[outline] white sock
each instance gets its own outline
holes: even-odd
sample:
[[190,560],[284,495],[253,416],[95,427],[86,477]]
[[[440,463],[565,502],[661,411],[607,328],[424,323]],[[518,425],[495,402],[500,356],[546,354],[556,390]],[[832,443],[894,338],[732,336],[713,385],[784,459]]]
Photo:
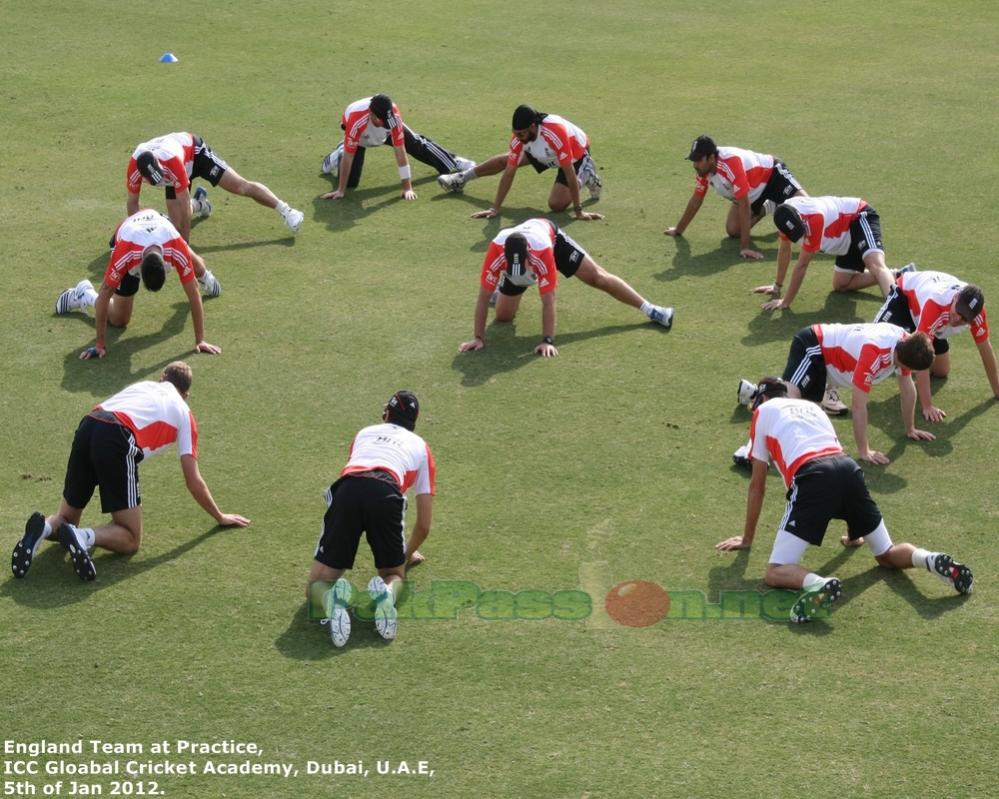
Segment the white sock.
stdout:
[[42,539],[49,538],[53,537],[53,529],[50,523],[46,520],[44,524]]
[[826,578],[814,573],[808,573],[803,580],[802,588],[808,590],[820,587],[825,584],[827,578]]
[[651,314],[655,306],[643,298],[641,307],[640,308],[641,312],[647,316],[651,316]]
[[95,532],[93,528],[87,528],[77,527],[77,532],[85,547],[89,550],[93,548],[95,544]]
[[286,216],[289,211],[291,210],[289,205],[286,202],[280,201],[279,202],[275,209],[282,217]]
[[932,570],[932,564],[935,558],[938,553],[928,551],[920,548],[916,548],[913,553],[912,558],[913,566],[926,568],[928,570]]
[[478,177],[475,172],[475,167],[472,167],[462,173],[461,174],[462,181],[466,183]]

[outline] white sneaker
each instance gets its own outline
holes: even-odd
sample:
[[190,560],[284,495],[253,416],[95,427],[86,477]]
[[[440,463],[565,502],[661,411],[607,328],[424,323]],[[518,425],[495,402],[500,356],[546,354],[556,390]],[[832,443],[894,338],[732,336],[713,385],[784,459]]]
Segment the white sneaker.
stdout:
[[774,201],[770,200],[765,200],[762,208],[764,216],[772,216],[776,209],[777,205]]
[[586,156],[577,174],[580,184],[586,187],[589,191],[590,198],[594,200],[599,200],[602,192],[602,181],[597,173],[595,164],[590,156]]
[[835,387],[828,387],[825,392],[820,407],[829,415],[836,416],[844,414],[848,408],[840,399],[838,391]]
[[222,293],[221,285],[210,270],[206,270],[202,277],[197,278],[198,282],[201,287],[203,292],[206,296],[212,298],[217,297]]
[[56,302],[55,307],[56,313],[60,315],[66,313],[83,309],[87,306],[85,299],[87,291],[95,291],[91,281],[84,279],[79,282],[75,287],[68,289],[61,293]]
[[294,233],[298,232],[304,219],[304,213],[295,209],[290,209],[284,216],[284,220],[286,224]]
[[674,313],[674,309],[671,307],[653,306],[649,316],[651,320],[661,325],[668,330],[672,327]]
[[745,379],[740,379],[738,387],[737,398],[739,404],[749,408],[756,397],[757,385]]
[[971,594],[973,589],[973,575],[970,568],[953,560],[951,556],[944,553],[938,553],[932,562],[927,564],[927,568],[933,573],[952,585],[958,593],[965,595]]
[[199,186],[195,191],[191,201],[192,209],[192,214],[202,218],[206,218],[210,216],[212,212],[212,206],[207,197],[207,192],[204,188]]
[[394,596],[390,588],[380,576],[374,576],[368,584],[368,592],[375,604],[375,628],[384,640],[392,640],[396,637],[397,623],[397,613],[394,603]]
[[343,143],[341,142],[337,147],[324,158],[321,167],[322,174],[331,174],[334,178],[338,177],[339,172],[339,168],[343,153]]
[[341,577],[334,584],[324,595],[324,606],[327,616],[321,623],[328,623],[331,640],[336,647],[343,647],[348,641],[351,630],[351,621],[348,609],[351,601],[353,588],[350,582]]
[[463,173],[457,173],[437,175],[437,181],[442,189],[456,193],[462,192],[465,184]]
[[750,456],[750,446],[748,441],[747,443],[738,448],[733,454],[733,462],[737,467],[750,469],[752,468],[752,464]]
[[455,171],[463,172],[476,166],[476,162],[472,160],[459,156],[455,156],[455,165],[456,163]]

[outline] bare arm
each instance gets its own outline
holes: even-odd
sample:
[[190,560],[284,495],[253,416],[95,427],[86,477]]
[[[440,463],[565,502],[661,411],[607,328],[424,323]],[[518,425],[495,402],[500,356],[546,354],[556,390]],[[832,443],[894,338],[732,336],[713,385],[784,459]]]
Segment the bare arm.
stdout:
[[680,219],[675,226],[665,229],[663,234],[675,237],[682,235],[698,212],[704,201],[704,196],[700,195],[695,192],[691,197]]
[[407,563],[413,560],[414,554],[429,535],[432,521],[432,510],[433,496],[429,494],[421,494],[416,496],[417,518],[406,545],[406,559]]
[[751,248],[751,229],[752,225],[751,214],[751,206],[747,195],[735,201],[738,215],[740,234],[740,256],[750,260],[763,260],[763,254]]
[[110,302],[115,289],[106,283],[102,283],[95,305],[95,335],[96,339],[94,347],[86,349],[79,357],[85,360],[95,357],[102,358],[106,356],[106,335]]
[[555,291],[553,290],[541,295],[542,309],[542,327],[543,341],[535,347],[534,352],[544,357],[556,357],[559,353],[553,342],[556,324],[556,314]]
[[210,354],[221,354],[221,348],[205,341],[204,309],[196,280],[191,280],[186,283],[182,284],[189,301],[196,342],[195,351]]
[[989,339],[986,340],[976,345],[978,349],[986,374],[993,392],[994,397],[999,398],[999,370],[997,370],[997,361]]
[[473,320],[473,338],[468,341],[462,343],[459,347],[459,352],[475,351],[483,349],[484,345],[484,336],[491,292],[480,286],[475,308]]
[[127,192],[126,205],[126,217],[132,216],[140,210],[139,197],[139,193]]
[[871,450],[868,443],[867,427],[869,394],[854,386],[852,392],[852,405],[851,409],[852,423],[855,441],[858,449],[858,457],[862,460],[882,465],[889,464],[889,459],[883,453]]
[[934,405],[932,399],[930,374],[928,370],[923,370],[916,372],[915,378],[916,382],[917,396],[921,407],[921,411],[924,418],[929,421],[936,422],[940,421],[947,415],[944,411]]
[[914,416],[916,400],[916,389],[910,376],[898,375],[898,382],[899,387],[902,419],[908,437],[915,440],[934,440],[935,436],[930,432],[916,429]]
[[339,168],[338,188],[334,191],[325,193],[320,195],[320,199],[341,199],[345,196],[348,179],[351,172],[354,158],[354,153],[348,153],[345,148],[342,156]]
[[244,527],[250,524],[250,520],[240,515],[223,513],[218,507],[206,483],[200,473],[197,459],[191,455],[187,454],[181,456],[181,466],[187,488],[193,498],[207,513],[213,517],[219,526],[235,526]]
[[752,461],[752,473],[747,494],[746,514],[743,535],[729,538],[716,545],[716,549],[724,551],[750,548],[753,542],[766,491],[766,481],[768,470],[768,463],[755,458]]
[[168,216],[185,241],[189,241],[192,217],[190,192],[188,190],[182,191],[177,190],[175,199],[171,199],[166,200]]
[[[798,259],[790,279],[786,294],[783,299],[775,299],[770,301],[762,306],[764,310],[788,309],[796,296],[802,284],[813,254],[802,250],[799,254]],[[777,276],[773,288],[779,292],[784,280],[790,259],[791,251],[790,241],[781,240],[778,249]]]
[[[505,167],[499,182],[493,205],[488,209],[473,213],[470,218],[492,218],[498,216],[504,200],[511,186],[519,164],[511,164],[508,162]],[[523,160],[523,154],[520,159]]]
[[417,199],[417,195],[413,189],[411,180],[410,167],[404,146],[394,146],[396,160],[400,175],[402,190],[401,196],[407,200],[413,200]]

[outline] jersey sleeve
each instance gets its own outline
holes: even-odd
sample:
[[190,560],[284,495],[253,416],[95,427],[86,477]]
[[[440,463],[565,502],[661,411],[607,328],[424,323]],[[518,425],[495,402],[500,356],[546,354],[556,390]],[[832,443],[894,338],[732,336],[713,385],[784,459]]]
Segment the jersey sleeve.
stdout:
[[976,344],[980,344],[989,340],[989,329],[987,320],[986,311],[983,309],[981,313],[974,319],[970,326],[971,333]]
[[916,331],[926,333],[932,337],[932,331],[937,325],[941,315],[949,310],[949,305],[941,304],[931,299],[926,302],[920,310],[919,319],[917,326]]
[[187,175],[183,160],[179,156],[175,156],[165,161],[161,161],[162,167],[173,175],[174,179],[173,183],[175,191],[179,192],[183,192],[188,190],[190,186],[190,180]]
[[128,162],[126,174],[126,189],[128,193],[135,194],[140,194],[142,183],[142,178],[139,172],[135,158],[131,157]]
[[820,214],[811,214],[804,216],[803,220],[806,226],[806,233],[803,239],[802,248],[803,252],[816,253],[820,250],[823,235],[824,225],[824,217]]
[[342,125],[344,129],[344,153],[354,155],[358,149],[360,138],[366,129],[368,123],[367,118],[367,112],[361,117],[356,116],[352,118],[345,116]]
[[503,247],[494,241],[490,243],[485,256],[480,277],[480,283],[481,287],[491,292],[496,290],[506,265]]
[[140,254],[129,241],[117,241],[110,256],[103,280],[105,284],[116,289],[120,286],[124,277],[138,262]]
[[741,158],[736,156],[725,160],[725,164],[729,173],[728,177],[733,185],[733,199],[738,200],[749,195],[750,189],[748,178]]
[[[864,393],[870,393],[874,378],[874,368],[879,363],[884,351],[875,344],[865,344],[862,348],[854,370],[851,383],[853,387]],[[908,374],[908,370],[902,373]]]
[[186,284],[195,279],[195,274],[192,253],[188,244],[183,238],[170,239],[164,247],[164,256],[177,272],[181,283]]
[[709,184],[707,177],[699,175],[696,175],[695,181],[694,194],[701,197],[705,196],[708,192]]
[[429,446],[425,444],[425,458],[419,470],[413,486],[415,495],[436,495],[436,466],[433,454]]
[[389,128],[392,145],[397,148],[405,146],[403,118],[397,106],[393,102],[393,114],[387,123]]
[[549,247],[539,252],[531,251],[531,255],[539,259],[543,265],[544,274],[538,274],[538,282],[539,294],[544,295],[550,293],[555,290],[557,284],[558,276],[557,268],[554,259],[554,250]]
[[519,164],[523,153],[523,143],[515,137],[513,137],[510,144],[510,148],[507,160],[507,165],[511,165],[515,166]]
[[761,408],[757,408],[753,413],[749,431],[749,438],[750,442],[749,453],[752,458],[759,460],[765,463],[769,463],[770,457],[766,442],[766,438],[759,426]]
[[186,413],[182,414],[177,427],[177,434],[176,443],[179,456],[190,455],[197,459],[198,457],[198,431],[196,421],[189,409]]
[[570,131],[563,125],[555,123],[546,122],[540,129],[539,135],[543,137],[555,153],[560,167],[573,164],[572,147],[572,136]]

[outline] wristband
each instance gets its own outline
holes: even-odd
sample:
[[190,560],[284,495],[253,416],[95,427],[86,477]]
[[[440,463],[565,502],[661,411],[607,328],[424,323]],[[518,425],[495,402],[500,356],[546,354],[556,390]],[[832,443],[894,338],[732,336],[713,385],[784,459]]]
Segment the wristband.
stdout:
[[550,345],[554,345],[553,337],[551,336],[546,336],[548,335],[542,337],[542,343],[545,344]]
[[577,205],[579,206],[574,206],[574,210],[577,215],[582,213],[583,210],[581,205]]
[[411,177],[411,168],[409,164],[398,167],[398,172],[400,179],[405,180],[409,180]]

